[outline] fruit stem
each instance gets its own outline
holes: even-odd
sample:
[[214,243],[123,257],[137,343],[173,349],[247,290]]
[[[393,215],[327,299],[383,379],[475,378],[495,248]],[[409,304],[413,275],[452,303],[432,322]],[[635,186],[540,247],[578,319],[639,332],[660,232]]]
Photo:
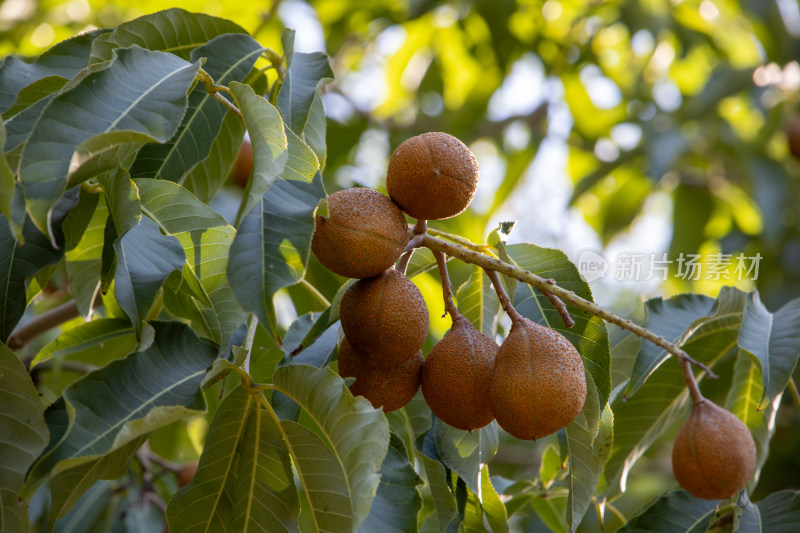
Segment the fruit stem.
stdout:
[[528,284],[543,292],[553,294],[566,303],[573,305],[606,321],[631,332],[655,344],[682,361],[686,361],[705,371],[710,378],[718,377],[709,367],[689,356],[682,348],[653,332],[598,305],[579,296],[573,292],[560,287],[533,273],[505,262],[471,250],[457,244],[448,242],[429,235],[425,235],[423,245],[434,252],[442,252],[447,255],[455,257],[467,263],[478,265],[488,271],[495,271]]
[[700,404],[706,400],[700,391],[694,375],[692,371],[690,362],[686,360],[681,360],[680,362],[684,379],[687,384],[692,399],[694,404]]
[[522,320],[523,317],[519,313],[513,306],[507,293],[503,286],[497,271],[485,269],[487,275],[491,281],[500,301],[502,307],[514,324]]
[[446,263],[447,259],[444,253],[438,252],[434,252],[440,274],[445,310],[445,314],[450,314],[453,323],[463,318],[453,301],[452,285],[449,276]]
[[251,354],[258,323],[258,319],[255,314],[250,316],[248,324],[248,329],[244,344],[243,346],[247,353],[245,360],[242,366],[245,372],[249,372]]
[[221,94],[221,92],[226,92],[230,93],[230,89],[228,87],[221,85],[217,85],[209,74],[201,68],[196,75],[196,79],[201,82],[208,93],[222,104],[229,110],[241,118],[244,118],[241,112],[237,107]]
[[[549,300],[560,316],[566,328],[572,328],[575,324],[564,303],[558,296],[540,289],[536,289],[541,293]],[[556,281],[551,278],[546,280],[546,282],[555,285]]]

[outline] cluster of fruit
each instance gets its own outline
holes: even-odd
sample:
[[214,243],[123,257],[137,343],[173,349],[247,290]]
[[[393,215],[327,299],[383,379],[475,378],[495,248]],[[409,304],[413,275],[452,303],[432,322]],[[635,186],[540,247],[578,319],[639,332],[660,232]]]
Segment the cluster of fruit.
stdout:
[[428,333],[428,310],[419,289],[394,266],[409,244],[409,229],[403,212],[419,221],[450,218],[464,211],[473,199],[479,179],[478,163],[470,150],[459,140],[445,133],[433,132],[409,138],[394,151],[387,168],[388,197],[372,189],[356,188],[336,192],[328,197],[328,215],[318,216],[311,249],[322,264],[339,275],[359,279],[344,294],[339,311],[344,338],[339,348],[338,361],[340,376],[356,378],[350,390],[388,412],[404,406],[421,387],[426,402],[437,417],[455,428],[471,431],[489,424],[495,417],[504,429],[520,439],[539,439],[569,424],[581,412],[587,392],[582,358],[569,341],[558,332],[539,325],[512,312],[512,327],[502,346],[478,330],[454,309],[452,327],[425,358],[420,350]]

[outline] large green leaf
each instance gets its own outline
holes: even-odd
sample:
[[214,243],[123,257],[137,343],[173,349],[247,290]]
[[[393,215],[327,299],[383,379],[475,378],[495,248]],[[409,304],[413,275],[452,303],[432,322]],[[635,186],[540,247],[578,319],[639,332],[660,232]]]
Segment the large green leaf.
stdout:
[[[599,395],[599,405],[605,405],[610,392],[610,355],[607,330],[603,321],[572,305],[566,306],[576,324],[571,328],[565,327],[558,313],[546,297],[529,285],[519,283],[514,300],[515,307],[523,316],[560,332],[577,348],[582,357],[586,368],[593,379]],[[588,285],[580,276],[577,269],[560,250],[539,247],[531,244],[518,244],[505,247],[509,256],[517,266],[547,279],[554,279],[559,286],[572,291],[583,298],[592,301],[592,295]]]
[[0,284],[0,342],[6,342],[14,328],[21,318],[27,305],[26,296],[25,281],[36,273],[41,268],[57,263],[63,255],[63,250],[54,249],[49,239],[39,232],[31,221],[27,218],[22,230],[23,243],[16,240],[8,220],[4,217],[0,217],[0,280],[4,280]]
[[121,167],[126,169],[130,166],[137,151],[146,143],[152,140],[149,134],[134,131],[120,130],[100,134],[83,141],[76,149],[72,157],[68,177],[69,185],[76,185],[96,176]]
[[3,118],[7,120],[30,106],[54,93],[58,92],[68,81],[66,78],[56,75],[50,75],[36,81],[24,88],[17,94],[15,99],[9,109],[3,112]]
[[738,341],[740,347],[752,354],[760,365],[763,383],[763,394],[758,407],[762,408],[785,389],[800,357],[800,298],[792,300],[774,313],[770,313],[761,301],[758,292],[754,291],[748,297]]
[[313,182],[308,183],[278,179],[239,225],[236,236],[231,246],[227,274],[228,280],[241,307],[247,312],[256,314],[264,325],[273,324],[272,296],[280,289],[295,284],[304,276],[309,257],[311,237],[314,230],[314,220],[313,215],[319,200],[325,197],[321,176],[317,174]]
[[26,533],[28,529],[28,518],[27,507],[19,504],[18,495],[22,490],[26,473],[28,469],[48,443],[48,430],[45,424],[41,402],[37,391],[27,371],[17,356],[2,344],[0,344],[0,402],[3,406],[3,411],[0,434],[0,530],[9,533]]
[[144,216],[139,223],[113,244],[117,257],[116,272],[114,278],[114,293],[117,301],[130,319],[139,335],[141,323],[146,317],[162,284],[173,271],[182,269],[186,259],[183,247],[175,237],[161,234],[156,223]]
[[321,95],[317,92],[312,102],[306,126],[303,132],[303,136],[306,142],[316,155],[319,162],[321,171],[325,167],[327,156],[327,144],[326,140],[327,128],[327,119],[324,109]]
[[474,266],[471,276],[457,289],[456,296],[458,303],[459,312],[473,324],[477,330],[494,339],[497,331],[497,320],[501,310],[498,298],[488,277],[481,267]]
[[95,297],[99,287],[106,222],[109,216],[105,199],[82,191],[78,206],[70,212],[65,220],[64,229],[66,244],[66,268],[71,289],[80,313],[83,317],[88,318]]
[[763,389],[760,369],[752,356],[743,350],[739,350],[735,361],[732,380],[726,400],[726,408],[737,416],[749,429],[756,445],[757,457],[754,479],[750,487],[751,493],[760,476],[761,470],[767,458],[769,451],[769,442],[776,428],[776,415],[780,403],[781,393],[766,405],[765,409],[759,410],[759,403],[763,394]]
[[[690,328],[694,322],[708,315],[716,300],[704,295],[696,294],[681,294],[665,300],[658,298],[651,299],[646,302],[647,318],[645,324],[646,328],[671,342],[681,344],[684,336],[690,333]],[[625,392],[626,397],[632,396],[639,390],[646,380],[670,355],[667,351],[649,342],[643,342],[639,353],[635,361]]]
[[[347,495],[348,506],[336,509],[337,513],[350,517],[353,529],[357,528],[367,516],[380,480],[380,469],[387,452],[389,441],[389,426],[381,410],[372,408],[369,402],[360,397],[353,397],[341,378],[328,368],[319,369],[302,365],[291,365],[276,369],[274,376],[274,386],[299,404],[315,422],[331,446],[332,453],[345,475],[345,479],[338,482]],[[295,424],[285,420],[281,425],[285,427]]]
[[[617,531],[622,533],[705,533],[715,515],[717,501],[699,499],[680,489],[668,493],[658,499],[634,517],[622,528]],[[755,532],[784,533],[795,532],[800,525],[800,492],[786,490],[773,493],[754,505],[744,498],[740,498],[739,505],[745,513],[740,517],[738,531],[745,533]],[[716,531],[735,531],[736,524],[729,524]]]
[[[60,335],[44,346],[37,354],[31,362],[31,367],[53,358],[70,358],[71,355],[83,353],[93,349],[99,352],[90,362],[97,365],[102,365],[114,358],[124,355],[135,345],[135,334],[134,329],[128,320],[116,318],[100,318],[62,331]],[[118,344],[125,351],[121,354],[114,349]]]
[[259,404],[258,397],[237,386],[221,403],[212,421],[197,471],[191,483],[179,491],[168,504],[167,515],[171,529],[182,531],[248,531],[254,528],[266,531],[297,531],[296,523],[299,512],[299,505],[286,444],[282,440],[282,434],[275,421]]
[[31,62],[27,62],[18,57],[12,56],[6,57],[0,69],[0,113],[4,114],[11,107],[20,91],[35,82],[49,76],[57,76],[67,79],[71,78],[86,66],[90,53],[92,43],[95,38],[110,31],[106,29],[102,29],[81,34],[61,42],[52,47]]
[[[199,388],[207,368],[218,354],[215,348],[199,340],[186,325],[178,323],[155,323],[155,340],[148,349],[111,362],[106,366],[87,375],[67,388],[63,395],[67,407],[61,415],[57,410],[53,414],[54,423],[50,432],[62,436],[56,440],[51,437],[52,447],[36,462],[29,475],[24,493],[28,497],[48,478],[100,459],[156,428],[188,416],[204,412],[207,405]],[[68,423],[65,428],[64,415],[68,416]]]
[[231,89],[244,118],[253,150],[253,167],[251,176],[247,183],[244,199],[237,214],[235,226],[238,228],[244,216],[248,214],[270,188],[275,180],[280,176],[287,164],[288,152],[288,142],[279,112],[269,101],[256,94],[250,86],[232,82]]
[[108,482],[99,482],[93,486],[81,497],[67,515],[57,521],[53,529],[53,533],[81,533],[94,530],[89,526],[96,526],[98,521],[102,521],[114,496],[114,486]]
[[297,135],[301,135],[305,128],[318,88],[333,79],[333,74],[327,56],[323,52],[305,53],[293,53],[293,46],[294,36],[285,34],[283,40],[286,59],[288,68],[277,98],[277,105],[286,123]]
[[442,422],[439,418],[434,418],[431,429],[439,460],[462,479],[474,493],[480,494],[480,475],[482,467],[496,455],[499,443],[497,425],[495,421],[480,429],[470,432],[456,429]]
[[[628,474],[636,462],[661,435],[681,419],[689,403],[688,393],[679,362],[673,360],[667,361],[654,371],[635,396],[625,399],[619,390],[611,404],[615,420],[621,422],[614,427],[614,445],[604,473],[610,492],[625,491]],[[682,346],[692,357],[710,366],[739,350],[736,344],[746,294],[733,288],[724,288],[720,293],[711,313],[693,325],[693,333]],[[670,312],[669,306],[663,306],[659,312]],[[627,420],[637,420],[636,424],[622,423]]]
[[487,521],[493,533],[506,533],[509,531],[508,518],[508,512],[504,504],[491,481],[488,465],[484,465],[481,471],[481,492],[480,492],[482,507]]
[[103,174],[98,178],[105,191],[106,204],[113,222],[117,238],[121,238],[141,221],[141,205],[138,188],[133,182],[125,169],[118,168]]
[[[135,178],[153,178],[181,182],[188,172],[207,157],[210,149],[219,131],[227,109],[210,94],[202,84],[197,84],[189,97],[188,108],[178,131],[167,143],[160,144],[156,143],[148,144],[140,150],[131,169],[131,175]],[[219,36],[192,51],[190,58],[193,63],[204,58],[203,68],[217,84],[226,86],[233,81],[241,82],[247,75],[264,49],[253,38],[246,34],[231,33]]]
[[436,455],[432,431],[423,438],[422,450],[417,446],[419,452],[417,455],[423,465],[426,479],[433,499],[439,531],[449,533],[457,532],[461,521],[459,516],[457,503],[450,485],[450,473],[446,471],[445,467]]
[[135,181],[139,188],[144,212],[151,218],[167,233],[175,236],[183,247],[186,258],[183,281],[192,288],[190,292],[166,290],[165,301],[172,312],[191,320],[198,330],[206,331],[209,338],[219,345],[221,350],[227,349],[229,338],[245,320],[245,313],[241,310],[227,281],[226,274],[230,246],[234,239],[235,231],[220,215],[198,200],[185,189],[171,182],[149,179],[139,179]]
[[[595,404],[597,393],[587,393],[587,400],[583,410],[574,421],[566,427],[567,444],[569,453],[569,472],[568,476],[569,492],[567,503],[566,520],[571,529],[576,529],[590,506],[603,469],[611,451],[613,440],[613,414],[608,404],[603,408]],[[587,375],[587,388],[593,388],[591,377]],[[599,419],[599,427],[592,426],[594,419]]]
[[235,163],[245,130],[244,122],[236,115],[229,113],[224,118],[219,132],[208,153],[208,157],[194,168],[184,179],[183,186],[195,195],[200,200],[207,203],[211,201],[224,184]]
[[403,442],[398,436],[392,433],[387,454],[380,469],[381,480],[367,518],[362,524],[360,530],[366,533],[375,531],[398,532],[415,532],[417,528],[417,518],[422,502],[418,487],[423,484],[423,480],[418,475],[409,461],[409,455]]
[[194,80],[199,64],[191,64],[171,54],[133,47],[118,50],[115,58],[107,68],[89,74],[50,101],[38,118],[23,149],[20,165],[20,183],[25,193],[26,204],[31,217],[39,228],[49,234],[48,216],[53,206],[64,190],[72,156],[80,144],[94,136],[112,131],[129,130],[148,135],[152,141],[166,142],[175,132],[184,114],[187,102],[186,92]]
[[89,63],[96,63],[112,59],[114,48],[125,48],[135,45],[146,49],[168,52],[188,60],[192,50],[218,36],[227,33],[247,33],[244,29],[232,21],[199,13],[192,13],[179,8],[173,8],[140,17],[131,21],[121,24],[93,44]]

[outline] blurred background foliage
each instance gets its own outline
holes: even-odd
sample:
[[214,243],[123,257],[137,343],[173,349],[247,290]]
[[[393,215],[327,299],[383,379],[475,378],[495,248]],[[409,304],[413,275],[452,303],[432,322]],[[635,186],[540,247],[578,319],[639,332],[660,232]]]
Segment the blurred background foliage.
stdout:
[[[583,250],[593,250],[610,259],[623,252],[636,251],[672,261],[668,278],[621,281],[608,276],[591,283],[597,301],[635,317],[646,297],[692,291],[716,296],[723,284],[758,290],[771,311],[800,294],[800,120],[798,113],[800,78],[800,10],[795,0],[608,0],[487,0],[443,2],[384,0],[338,0],[251,2],[195,1],[4,0],[0,6],[0,54],[34,55],[66,37],[95,26],[112,26],[140,15],[173,6],[232,19],[253,33],[260,42],[279,51],[283,26],[297,29],[297,51],[325,50],[331,56],[336,82],[327,86],[323,101],[328,116],[327,191],[361,184],[385,191],[385,169],[393,148],[408,137],[426,131],[446,131],[467,142],[479,159],[483,179],[469,214],[430,225],[481,242],[500,220],[519,220],[509,239],[562,248],[576,263]],[[800,417],[787,394],[755,501],[771,491],[797,486]],[[664,438],[664,446],[656,447],[618,506],[626,514],[672,485],[667,454],[671,439]],[[198,420],[195,425],[174,424],[175,433],[152,445],[179,461],[197,455],[205,425]],[[683,280],[676,265],[680,255],[699,254],[703,263],[722,256],[735,259],[718,279]],[[450,322],[440,318],[438,279],[425,273],[415,278],[431,307],[432,337],[443,336]],[[536,471],[538,463],[528,447],[502,446],[496,467]],[[320,310],[320,303],[298,285],[276,303],[291,315]],[[342,282],[313,260],[307,279],[330,300]],[[737,277],[735,257],[760,255],[758,275]],[[451,272],[456,287],[468,279],[472,268],[453,264]],[[581,530],[591,530],[596,524],[590,512]],[[216,200],[221,212],[230,189]]]

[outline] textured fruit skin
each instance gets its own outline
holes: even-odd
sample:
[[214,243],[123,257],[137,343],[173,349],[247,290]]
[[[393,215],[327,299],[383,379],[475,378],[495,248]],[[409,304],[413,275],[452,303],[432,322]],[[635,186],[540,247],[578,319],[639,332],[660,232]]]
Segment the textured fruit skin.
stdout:
[[421,351],[408,355],[395,366],[388,368],[375,363],[373,359],[354,350],[350,345],[346,337],[340,345],[338,355],[338,369],[341,377],[353,377],[357,379],[350,387],[352,394],[365,397],[376,408],[382,407],[385,412],[391,412],[404,406],[414,397],[420,385],[421,374],[424,358]]
[[418,288],[404,275],[394,269],[389,269],[378,276],[357,281],[344,293],[340,308],[340,317],[342,328],[351,346],[356,350],[371,356],[375,359],[375,364],[385,367],[392,367],[408,356],[420,350],[427,335],[429,323],[428,311],[424,300]]
[[352,278],[366,278],[378,275],[396,262],[408,242],[408,226],[402,212],[390,198],[376,191],[365,188],[351,188],[334,193],[328,197],[329,217],[316,216],[316,224],[311,246],[313,253],[326,268],[339,275]]
[[586,385],[583,361],[574,346],[559,332],[539,325],[528,319],[522,318],[514,323],[507,337],[498,350],[490,387],[490,398],[492,409],[501,427],[518,439],[535,440],[555,432],[572,422],[583,408],[586,396]]
[[693,405],[691,414],[678,433],[673,447],[672,458],[673,472],[681,487],[696,497],[712,500],[729,498],[745,486],[753,474],[755,468],[756,454],[755,444],[749,430],[734,414],[708,400]]
[[490,338],[477,330],[467,319],[462,317],[454,322],[449,332],[436,344],[428,355],[423,365],[421,386],[426,402],[436,416],[449,425],[458,429],[469,431],[480,428],[490,423],[494,418],[489,399],[489,387],[495,359],[499,346]]
[[475,157],[466,145],[456,138],[443,132],[429,132],[408,139],[398,146],[390,159],[387,172],[387,187],[390,197],[409,215],[418,219],[433,220],[451,218],[464,211],[469,205],[475,194],[479,180],[479,167]]

